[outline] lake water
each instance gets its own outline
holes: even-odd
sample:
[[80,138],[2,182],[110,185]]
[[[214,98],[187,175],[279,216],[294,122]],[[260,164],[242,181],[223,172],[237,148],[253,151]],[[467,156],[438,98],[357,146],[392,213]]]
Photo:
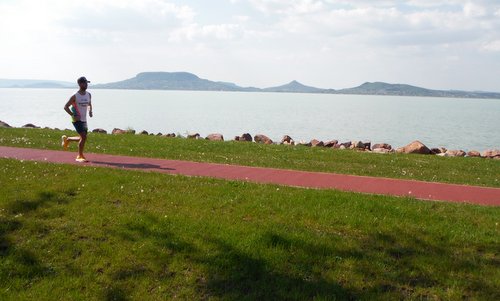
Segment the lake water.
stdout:
[[[222,133],[227,141],[246,132],[252,135],[262,133],[279,142],[285,133],[297,141],[310,139],[327,140],[336,139],[342,142],[356,140],[391,143],[394,147],[403,146],[414,140],[419,140],[430,147],[443,146],[450,149],[477,150],[500,148],[500,100],[409,97],[312,94],[224,92],[109,90],[89,90],[93,95],[94,117],[88,119],[89,129],[102,128],[109,132],[114,128],[132,128],[138,131],[184,134],[197,132],[204,136],[213,133]],[[66,89],[0,89],[0,120],[17,127],[30,123],[43,127],[72,128],[69,117],[63,110],[64,104],[75,91]]]

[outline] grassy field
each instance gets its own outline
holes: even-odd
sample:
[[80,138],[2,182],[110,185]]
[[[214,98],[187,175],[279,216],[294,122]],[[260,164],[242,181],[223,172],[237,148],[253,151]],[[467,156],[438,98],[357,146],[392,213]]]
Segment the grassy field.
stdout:
[[[294,147],[282,145],[261,145],[253,143],[235,142],[215,142],[203,140],[196,140],[139,135],[108,135],[91,133],[86,148],[87,152],[184,160],[279,168],[340,173],[347,174],[385,177],[495,187],[500,187],[500,160],[488,160],[480,158],[449,158],[425,155],[416,155],[394,154],[387,155],[366,153],[347,150],[341,150],[322,148]],[[38,129],[6,129],[0,128],[0,145],[10,146],[60,150],[60,138],[62,134],[74,136],[75,132]],[[76,151],[76,144],[72,144],[71,150]]]
[[[0,300],[340,300],[500,300],[499,208],[417,201],[410,199],[304,189],[139,172],[0,159]],[[102,138],[92,137],[95,144]],[[279,152],[285,148],[272,147]]]

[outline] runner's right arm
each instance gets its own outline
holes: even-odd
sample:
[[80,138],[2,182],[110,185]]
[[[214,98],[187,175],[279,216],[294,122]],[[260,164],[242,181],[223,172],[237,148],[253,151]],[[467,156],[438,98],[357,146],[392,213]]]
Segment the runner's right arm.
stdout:
[[69,115],[73,117],[77,120],[79,120],[79,116],[75,116],[75,114],[70,110],[70,106],[75,104],[76,98],[74,94],[73,96],[71,96],[69,100],[64,107],[64,109]]

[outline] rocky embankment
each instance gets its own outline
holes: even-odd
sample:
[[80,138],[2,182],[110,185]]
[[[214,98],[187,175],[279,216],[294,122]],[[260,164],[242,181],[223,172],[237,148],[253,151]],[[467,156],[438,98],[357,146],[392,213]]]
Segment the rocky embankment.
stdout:
[[[330,148],[343,150],[348,149],[365,152],[383,154],[397,153],[416,154],[434,155],[446,157],[476,157],[494,159],[500,159],[500,149],[489,149],[482,152],[474,150],[466,152],[462,150],[450,150],[443,147],[438,147],[430,148],[419,141],[414,141],[405,146],[394,148],[389,143],[378,143],[374,144],[366,141],[352,141],[340,142],[337,140],[321,141],[316,139],[309,141],[295,141],[290,135],[284,135],[280,142],[274,141],[265,135],[259,134],[253,136],[248,133],[245,133],[240,136],[234,137],[233,141],[246,142],[253,142],[263,144],[279,144],[292,146],[315,147]],[[114,128],[110,134],[116,135],[127,134],[154,135],[169,138],[206,139],[212,141],[225,141],[224,136],[219,133],[213,133],[204,138],[199,133],[189,134],[185,137],[171,133],[165,134],[159,133],[155,134],[144,131],[137,133],[133,130]],[[106,130],[97,128],[92,131],[94,133],[108,134]],[[7,128],[12,128],[6,123],[0,120],[0,127]],[[22,128],[41,128],[32,124],[26,124]]]

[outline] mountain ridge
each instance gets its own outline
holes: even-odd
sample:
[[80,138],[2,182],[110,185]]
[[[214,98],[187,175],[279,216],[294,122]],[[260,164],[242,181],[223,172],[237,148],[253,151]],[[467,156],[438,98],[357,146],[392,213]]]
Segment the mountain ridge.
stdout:
[[[169,90],[202,91],[262,92],[285,93],[309,93],[330,94],[365,95],[411,96],[434,97],[475,98],[500,99],[500,93],[495,92],[448,90],[434,90],[406,84],[394,84],[382,82],[366,82],[356,87],[334,90],[336,89],[326,89],[305,85],[296,80],[280,86],[264,88],[250,87],[243,87],[231,82],[219,81],[213,81],[201,78],[192,73],[186,72],[158,72],[144,72],[138,73],[135,77],[116,82],[92,85],[92,89],[124,89],[147,90]],[[14,80],[0,79],[0,88],[76,88],[76,85],[68,82],[45,80]]]

